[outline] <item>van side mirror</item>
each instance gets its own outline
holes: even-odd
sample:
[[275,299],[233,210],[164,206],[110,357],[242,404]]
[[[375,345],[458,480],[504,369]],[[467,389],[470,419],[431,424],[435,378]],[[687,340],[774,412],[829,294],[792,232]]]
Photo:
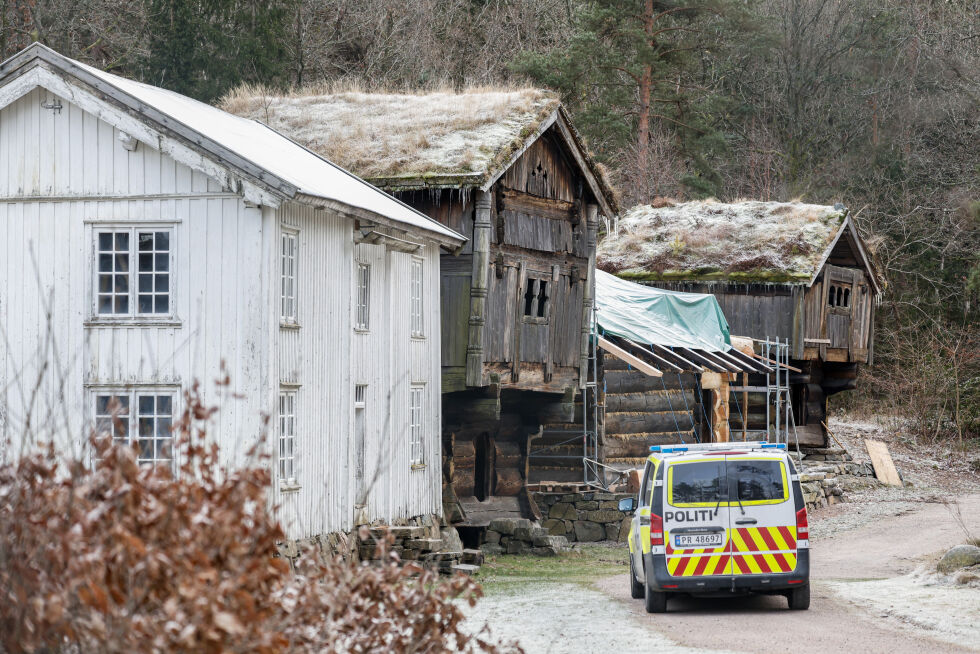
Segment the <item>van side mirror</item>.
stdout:
[[637,498],[632,497],[620,499],[618,507],[620,511],[625,512],[634,512],[637,507]]

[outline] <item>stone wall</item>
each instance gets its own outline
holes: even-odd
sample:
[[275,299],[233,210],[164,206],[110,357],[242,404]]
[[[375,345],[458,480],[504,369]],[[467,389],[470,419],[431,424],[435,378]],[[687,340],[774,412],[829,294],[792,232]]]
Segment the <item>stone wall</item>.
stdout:
[[536,492],[532,496],[542,515],[541,525],[550,535],[563,536],[568,540],[575,542],[587,542],[608,541],[625,542],[628,536],[632,512],[623,512],[618,509],[619,501],[624,498],[635,497],[635,494],[622,493],[593,492],[562,493]]
[[869,487],[878,484],[871,463],[855,463],[848,452],[840,448],[816,448],[812,449],[802,448],[803,458],[800,470],[800,480],[806,506],[810,510],[836,504],[845,500],[845,492]]
[[481,548],[484,553],[491,554],[500,554],[504,553],[522,555],[531,554],[541,556],[554,556],[568,548],[568,540],[563,536],[553,535],[535,522],[522,518],[499,518],[491,521],[485,533],[485,540]]

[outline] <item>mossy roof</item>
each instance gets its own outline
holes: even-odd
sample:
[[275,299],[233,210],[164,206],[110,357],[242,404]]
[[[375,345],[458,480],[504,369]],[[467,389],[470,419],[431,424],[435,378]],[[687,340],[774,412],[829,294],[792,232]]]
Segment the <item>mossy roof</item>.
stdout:
[[748,282],[805,283],[811,280],[843,226],[847,213],[845,208],[796,202],[772,202],[750,201],[727,203],[708,200],[682,203],[665,202],[662,206],[638,205],[621,215],[615,228],[598,245],[597,267],[621,277],[638,281],[672,280]]

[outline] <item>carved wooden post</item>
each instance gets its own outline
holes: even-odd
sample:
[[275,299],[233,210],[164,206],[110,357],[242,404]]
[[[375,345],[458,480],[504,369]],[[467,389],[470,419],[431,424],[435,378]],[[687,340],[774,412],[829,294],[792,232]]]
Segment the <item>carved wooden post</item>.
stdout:
[[587,249],[589,260],[583,296],[583,305],[581,331],[580,374],[579,387],[585,389],[588,378],[589,341],[591,328],[590,313],[595,290],[596,241],[598,224],[598,206],[594,204],[587,204],[586,209],[587,233]]
[[484,327],[486,319],[486,304],[488,293],[490,231],[491,227],[491,198],[488,192],[475,190],[475,211],[473,235],[473,244],[470,310],[466,365],[466,385],[476,387],[484,386],[483,372],[484,354]]

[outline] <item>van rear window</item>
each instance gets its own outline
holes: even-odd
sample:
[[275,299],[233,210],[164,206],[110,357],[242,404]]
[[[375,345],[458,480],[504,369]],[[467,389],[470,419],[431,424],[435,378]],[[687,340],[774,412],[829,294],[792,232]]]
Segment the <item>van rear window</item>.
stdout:
[[674,464],[671,468],[671,491],[670,504],[718,502],[723,499],[722,494],[727,485],[724,461],[706,461]]
[[738,461],[729,460],[728,465],[729,476],[731,480],[733,500],[742,502],[776,500],[782,500],[788,497],[784,487],[782,470],[780,462],[776,460]]

